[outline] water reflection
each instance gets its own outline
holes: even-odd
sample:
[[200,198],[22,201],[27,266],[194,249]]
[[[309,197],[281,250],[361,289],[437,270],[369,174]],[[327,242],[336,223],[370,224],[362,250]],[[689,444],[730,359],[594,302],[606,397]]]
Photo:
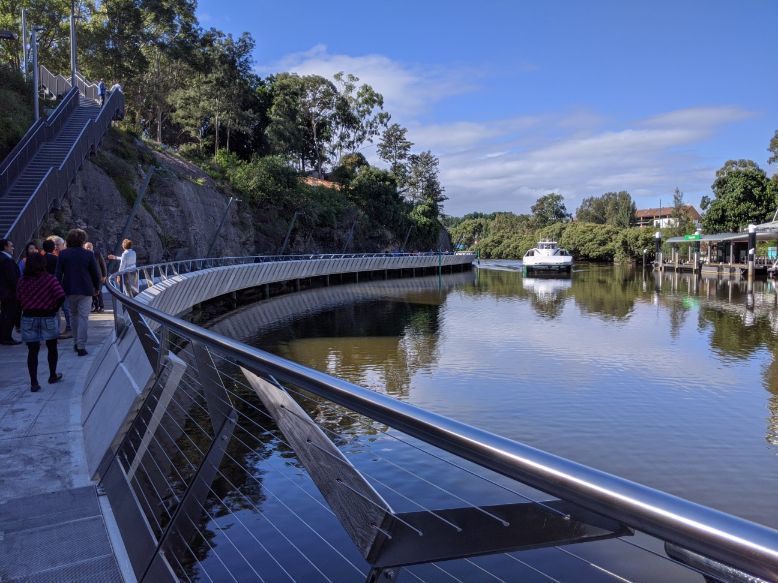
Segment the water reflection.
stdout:
[[[319,288],[274,298],[231,312],[209,325],[215,331],[273,351],[279,355],[399,398],[407,398],[413,375],[430,368],[437,362],[441,306],[452,289],[473,284],[475,277],[473,271],[457,274],[411,279],[403,279]],[[332,342],[333,336],[339,339],[337,343]]]

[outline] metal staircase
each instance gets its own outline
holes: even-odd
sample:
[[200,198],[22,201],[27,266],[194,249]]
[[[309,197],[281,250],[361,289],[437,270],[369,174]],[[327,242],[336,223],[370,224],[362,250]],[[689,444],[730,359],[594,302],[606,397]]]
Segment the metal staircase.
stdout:
[[108,93],[103,108],[96,100],[96,87],[77,75],[77,87],[73,88],[69,79],[56,75],[41,66],[40,77],[45,93],[57,97],[64,96],[48,117],[33,124],[23,138],[0,165],[0,235],[17,243],[17,249],[22,249],[25,242],[34,236],[46,214],[59,205],[87,155],[94,152],[114,119],[122,119],[124,111],[124,97],[120,89]]

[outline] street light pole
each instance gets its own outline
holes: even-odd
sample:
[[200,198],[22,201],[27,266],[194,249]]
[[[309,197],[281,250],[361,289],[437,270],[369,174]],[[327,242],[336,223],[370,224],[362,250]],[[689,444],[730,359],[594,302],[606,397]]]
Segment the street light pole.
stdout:
[[22,70],[25,81],[28,79],[28,39],[26,19],[27,13],[27,9],[22,9],[21,23],[22,29],[22,47],[23,51],[22,60]]
[[71,87],[77,87],[76,72],[77,68],[76,45],[76,28],[75,5],[75,0],[71,0],[70,28],[71,54]]
[[37,57],[37,28],[33,26],[31,33],[31,44],[33,73],[33,91],[34,120],[37,122],[40,118],[39,103],[39,75]]

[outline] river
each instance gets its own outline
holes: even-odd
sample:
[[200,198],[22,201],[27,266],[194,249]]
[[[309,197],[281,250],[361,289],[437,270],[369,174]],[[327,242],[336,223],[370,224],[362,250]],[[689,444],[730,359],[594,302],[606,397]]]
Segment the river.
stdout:
[[[778,528],[778,314],[776,287],[772,281],[756,281],[750,294],[745,282],[653,273],[627,267],[578,264],[566,278],[524,278],[517,262],[493,261],[471,272],[435,277],[376,281],[315,289],[270,299],[225,315],[211,325],[216,330],[311,367],[492,432],[756,522]],[[306,396],[299,400],[374,483],[381,486],[407,471],[405,494],[424,507],[436,507],[451,493],[477,503],[502,503],[505,497],[463,480],[461,471],[432,469],[428,457],[404,442],[397,448],[396,433]],[[281,441],[266,440],[255,452],[240,450],[268,488],[291,495],[284,479],[276,478],[274,470],[292,468],[296,480],[305,474]],[[273,496],[257,494],[258,500],[271,509]],[[435,572],[417,571],[416,577],[436,580]],[[575,571],[557,564],[561,580]],[[624,557],[621,569],[629,570],[635,564]],[[543,551],[533,551],[535,560],[543,565]],[[293,531],[290,519],[278,518]],[[425,487],[406,486],[416,480]]]

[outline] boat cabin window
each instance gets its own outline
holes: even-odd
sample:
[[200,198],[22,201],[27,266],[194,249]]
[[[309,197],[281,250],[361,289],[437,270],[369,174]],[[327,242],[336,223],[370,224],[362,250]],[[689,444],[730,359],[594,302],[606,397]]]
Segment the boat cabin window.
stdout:
[[534,249],[530,249],[525,255],[526,256],[534,256]]
[[557,246],[555,242],[540,242],[539,245],[539,249],[553,249]]

